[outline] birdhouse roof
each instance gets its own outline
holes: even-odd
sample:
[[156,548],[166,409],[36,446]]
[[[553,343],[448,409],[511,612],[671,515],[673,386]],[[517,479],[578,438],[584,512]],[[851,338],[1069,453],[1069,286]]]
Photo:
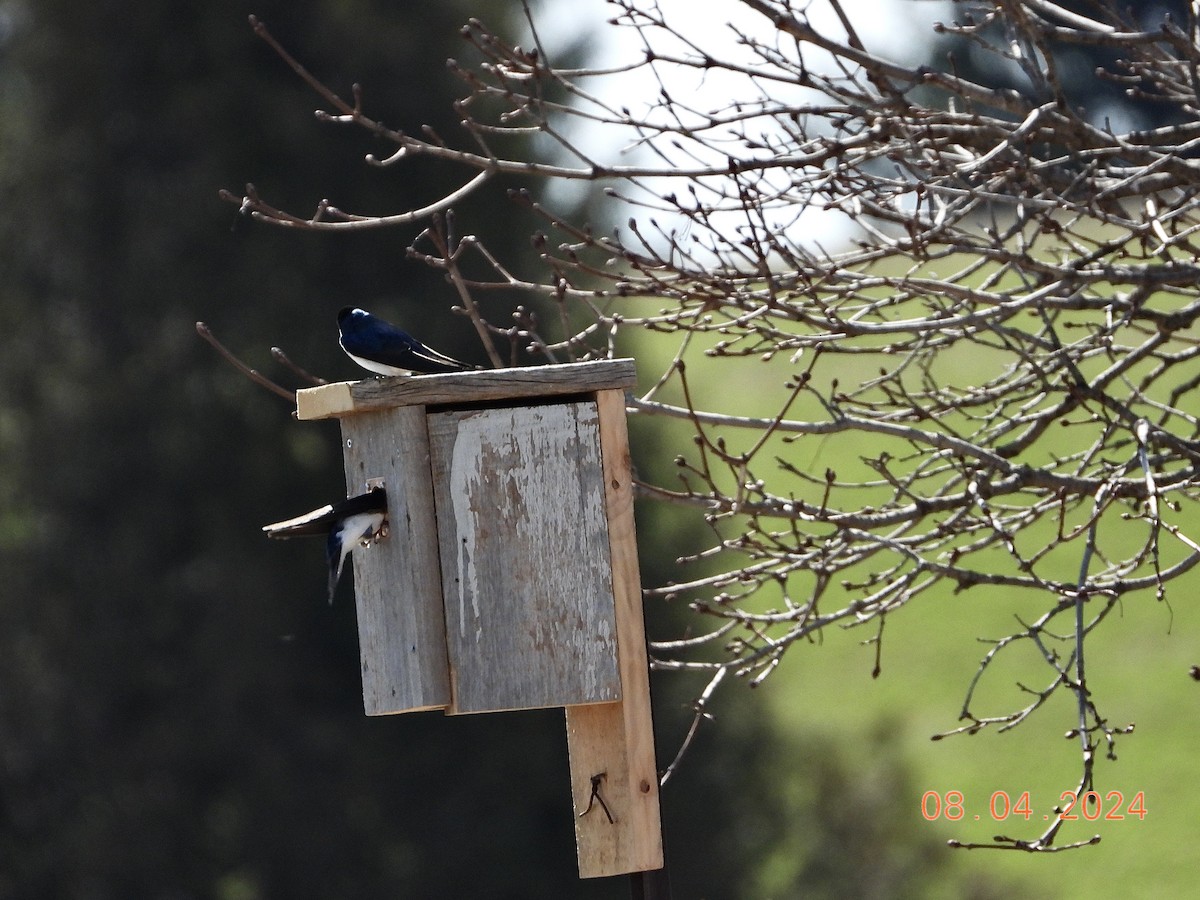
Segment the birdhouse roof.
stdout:
[[430,375],[374,377],[352,382],[339,382],[297,391],[297,417],[302,420],[338,418],[363,412],[406,406],[453,404],[542,398],[633,387],[636,380],[634,360],[616,359],[543,366],[485,370]]

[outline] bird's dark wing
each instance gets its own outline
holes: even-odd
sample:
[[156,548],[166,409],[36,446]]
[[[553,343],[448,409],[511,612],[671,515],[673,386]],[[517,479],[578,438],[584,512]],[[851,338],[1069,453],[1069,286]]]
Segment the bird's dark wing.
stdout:
[[434,367],[442,367],[448,371],[456,371],[471,370],[476,367],[434,350],[418,341],[411,339],[414,346],[411,352],[413,357],[421,361],[418,365],[411,368],[427,371]]
[[361,339],[355,336],[343,336],[341,343],[348,354],[393,368],[424,373],[442,373],[467,370],[474,367],[435,351],[403,332],[397,331],[387,340],[374,337],[370,339]]
[[339,316],[340,344],[349,355],[396,369],[428,373],[451,372],[472,369],[470,365],[433,350],[390,322],[362,311],[344,310]]
[[318,509],[294,518],[263,526],[262,530],[271,538],[289,538],[298,536],[319,535],[328,533],[334,520],[332,505],[327,505]]
[[284,539],[299,536],[323,535],[329,533],[335,523],[349,516],[369,512],[387,512],[387,498],[385,488],[375,488],[365,493],[318,509],[294,518],[264,526],[262,530],[271,538],[279,538]]

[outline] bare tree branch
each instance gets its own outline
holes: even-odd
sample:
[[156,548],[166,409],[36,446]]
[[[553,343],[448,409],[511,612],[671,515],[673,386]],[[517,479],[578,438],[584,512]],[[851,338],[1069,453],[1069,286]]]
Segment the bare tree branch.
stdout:
[[296,393],[281,386],[244,363],[223,345],[217,339],[206,324],[202,322],[196,322],[196,332],[208,343],[228,362],[236,369],[252,381],[279,396],[287,400],[294,405],[296,400]]
[[[422,208],[363,218],[322,202],[310,218],[275,209],[251,188],[224,197],[262,221],[286,227],[337,230],[432,220],[409,253],[444,272],[496,363],[495,336],[507,338],[513,356],[581,359],[614,354],[625,339],[668,346],[670,360],[630,410],[687,435],[675,449],[677,479],[641,483],[641,495],[692,509],[711,527],[712,545],[689,558],[705,568],[647,595],[686,598],[697,617],[715,620],[697,636],[654,644],[657,668],[709,673],[684,749],[691,743],[712,692],[730,673],[758,685],[790,650],[832,627],[872,629],[878,675],[885,619],[938,589],[1041,597],[1045,613],[990,641],[963,700],[961,726],[936,737],[1009,729],[1041,714],[1063,690],[1073,696],[1081,765],[1078,792],[1091,789],[1097,752],[1133,727],[1109,725],[1088,685],[1084,645],[1122,598],[1144,590],[1161,599],[1200,561],[1200,542],[1187,512],[1200,497],[1200,340],[1197,336],[1200,232],[1200,49],[1195,22],[1142,25],[1113,4],[1097,3],[1085,15],[1044,0],[962,3],[960,20],[935,27],[1014,73],[1020,88],[983,85],[955,71],[898,63],[867,43],[841,3],[829,34],[786,0],[740,0],[747,12],[721,46],[700,46],[649,0],[614,0],[611,27],[626,30],[633,55],[607,68],[556,68],[544,40],[522,50],[473,19],[462,32],[483,61],[450,67],[466,86],[454,139],[394,130],[365,114],[359,88],[349,104],[298,63],[255,20],[255,30],[330,106],[321,121],[364,129],[396,149],[371,163],[397,169],[418,156],[464,170],[459,189]],[[621,228],[602,232],[553,211],[530,190],[513,191],[512,200],[542,222],[532,239],[541,267],[528,271],[488,250],[484,231],[455,241],[444,226],[451,204],[501,172],[532,182],[593,182],[620,212]],[[1120,130],[1072,102],[1059,53],[1069,45],[1112,59],[1094,77],[1164,111],[1154,126]],[[975,712],[977,689],[1018,646],[1038,651],[1012,709],[995,716]],[[489,291],[521,295],[509,327],[489,323],[475,300]],[[1057,851],[1058,819],[1037,839],[1000,838],[988,847]],[[734,99],[714,99],[696,86],[719,77]],[[652,85],[640,98],[605,85]]]

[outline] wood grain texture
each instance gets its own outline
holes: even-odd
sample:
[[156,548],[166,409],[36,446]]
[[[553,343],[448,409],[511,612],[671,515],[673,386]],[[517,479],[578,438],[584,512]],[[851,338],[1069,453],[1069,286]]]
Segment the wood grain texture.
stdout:
[[374,377],[355,382],[341,382],[297,391],[297,417],[303,420],[321,419],[401,406],[454,404],[558,396],[632,387],[636,379],[634,363],[629,358],[554,365],[415,376]]
[[453,410],[429,414],[429,422],[453,698],[448,714],[608,702],[620,697],[612,585],[596,405],[585,402],[477,410]]
[[388,492],[388,535],[381,542],[353,552],[365,714],[381,715],[449,706],[451,699],[425,409],[421,407],[408,407],[349,417],[342,421],[344,460],[348,493],[361,494],[373,480],[380,479]]
[[[622,701],[613,704],[567,707],[566,716],[580,877],[589,878],[662,868],[663,862],[660,810],[640,578],[633,513],[632,473],[623,392],[614,389],[597,394],[618,641]],[[592,794],[591,778],[604,772],[600,790],[616,821],[612,825],[597,804],[584,816]]]

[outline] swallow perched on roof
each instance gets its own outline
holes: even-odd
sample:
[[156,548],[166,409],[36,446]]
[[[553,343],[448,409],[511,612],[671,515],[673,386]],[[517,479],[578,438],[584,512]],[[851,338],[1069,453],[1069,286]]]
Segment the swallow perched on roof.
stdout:
[[375,488],[370,491],[291,519],[264,526],[263,531],[271,538],[284,538],[327,534],[326,555],[329,568],[328,589],[330,605],[347,556],[358,541],[364,546],[371,540],[378,540],[385,531],[387,504],[386,491],[382,488]]
[[428,374],[468,371],[478,368],[434,351],[404,331],[387,321],[359,308],[345,307],[338,312],[339,343],[348,356],[365,369],[381,375]]

